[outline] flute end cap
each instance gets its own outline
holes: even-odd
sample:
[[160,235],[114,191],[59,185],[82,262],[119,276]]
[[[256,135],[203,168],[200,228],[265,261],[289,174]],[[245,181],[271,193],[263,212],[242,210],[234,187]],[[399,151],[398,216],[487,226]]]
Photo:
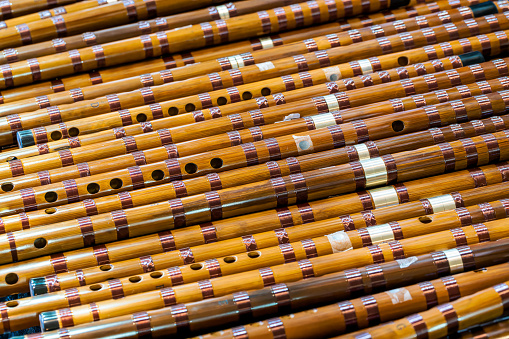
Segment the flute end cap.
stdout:
[[47,312],[43,312],[39,314],[39,320],[42,331],[46,332],[47,331],[51,331],[56,330],[60,328],[58,319],[58,315],[56,311],[49,311]]
[[410,4],[410,0],[391,0],[390,4],[390,8],[392,9],[396,9],[396,8],[408,6]]
[[485,59],[482,53],[478,51],[473,51],[475,52],[471,52],[460,55],[459,57],[461,60],[463,66],[467,66],[475,64],[477,64],[485,62]]
[[46,282],[46,278],[42,277],[38,278],[34,278],[30,279],[29,285],[30,291],[31,296],[35,296],[44,294],[48,294],[48,290]]
[[487,15],[494,14],[499,14],[498,9],[494,2],[492,1],[489,1],[481,3],[470,6],[470,8],[475,18],[483,17]]
[[35,145],[35,140],[34,138],[31,130],[23,130],[18,132],[17,131],[16,137],[18,145],[21,148]]

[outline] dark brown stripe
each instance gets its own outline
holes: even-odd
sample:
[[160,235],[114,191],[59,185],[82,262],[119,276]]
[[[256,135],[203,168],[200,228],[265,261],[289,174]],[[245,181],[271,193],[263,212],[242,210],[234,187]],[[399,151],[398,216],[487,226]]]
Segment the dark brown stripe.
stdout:
[[215,191],[210,191],[212,192],[208,192],[204,193],[206,200],[207,200],[210,211],[211,216],[211,220],[217,220],[222,218],[223,217],[221,200],[219,194]]
[[105,245],[98,245],[93,247],[93,252],[96,259],[98,265],[109,264],[110,262],[108,251]]
[[95,233],[94,231],[92,222],[89,216],[85,217],[79,218],[77,220],[82,235],[84,247],[87,247],[95,245]]

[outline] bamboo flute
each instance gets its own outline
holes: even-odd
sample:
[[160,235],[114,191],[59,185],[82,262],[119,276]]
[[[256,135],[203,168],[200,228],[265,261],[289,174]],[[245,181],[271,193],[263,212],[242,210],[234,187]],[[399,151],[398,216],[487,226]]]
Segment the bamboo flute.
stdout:
[[[189,325],[189,330],[193,333],[200,332],[213,326],[228,325],[235,322],[267,317],[279,311],[284,312],[306,309],[313,306],[318,306],[341,300],[400,287],[451,274],[449,266],[436,265],[437,260],[444,256],[442,251],[358,268],[294,282],[281,283],[257,290],[239,292],[231,295],[185,304],[188,318],[193,320]],[[96,338],[106,337],[114,333],[126,339],[141,338],[149,327],[154,337],[166,336],[181,332],[180,325],[177,332],[177,322],[171,311],[183,306],[179,304],[165,308],[137,313],[130,315],[113,318],[68,328],[68,334],[77,339],[88,338],[87,334]],[[488,242],[459,247],[462,251],[472,253],[472,259],[468,265],[454,267],[468,271],[507,262],[509,239],[502,239],[496,242]],[[60,332],[41,332],[39,339],[60,339]],[[360,279],[364,284],[356,284],[352,277]],[[141,319],[150,319],[149,323],[141,323]],[[240,302],[248,299],[249,304]],[[35,338],[32,334],[25,338]]]
[[488,339],[492,339],[496,338],[503,339],[509,330],[509,321],[506,315],[490,322],[472,327],[457,336],[458,338],[465,339],[484,338]]
[[[189,249],[194,257],[195,263],[184,263],[178,252],[171,257],[171,252],[166,254],[161,269],[150,272],[138,269],[139,274],[94,282],[87,282],[87,286],[79,282],[70,286],[79,288],[75,296],[81,298],[83,292],[87,297],[87,303],[110,299],[118,299],[116,291],[123,290],[122,297],[140,293],[199,281],[292,262],[370,246],[397,240],[399,241],[442,231],[449,230],[454,234],[458,233],[458,246],[467,244],[465,235],[459,227],[469,226],[473,223],[490,221],[496,218],[506,218],[509,214],[509,200],[505,199],[461,209],[439,213],[428,218],[434,219],[432,223],[425,224],[418,218],[407,219],[353,231],[344,232],[344,227],[339,219],[319,223],[326,226],[322,231],[314,231],[321,236],[313,237],[308,233],[299,238],[297,230],[294,235],[302,241],[284,243],[270,247],[247,251],[244,244],[237,246],[237,252],[231,248],[228,256],[216,256],[217,250],[202,256],[209,259],[203,261],[199,260],[202,251],[194,246]],[[58,279],[31,279],[30,287],[32,296],[68,289],[58,285]],[[369,238],[369,232],[376,232],[383,229],[381,236],[385,238],[381,241],[375,241],[376,234]],[[471,221],[461,222],[458,215],[464,211]],[[490,209],[494,215],[487,217],[482,213]],[[484,225],[476,226],[476,233],[484,230]],[[221,242],[202,247],[225,246]],[[335,246],[331,247],[331,239],[339,240]],[[157,262],[163,256],[159,255],[151,258]],[[89,295],[89,290],[102,292]],[[319,227],[313,223],[309,223],[310,228]],[[432,198],[427,200],[434,203],[438,201]],[[61,289],[48,289],[54,285]],[[270,237],[277,238],[273,231]],[[287,228],[286,232],[292,232],[292,228]],[[362,239],[359,235],[364,230]],[[451,207],[455,207],[454,200]],[[418,228],[413,231],[411,227]]]
[[[469,19],[485,14],[497,13],[497,8],[491,1],[478,5],[449,10],[445,16],[442,12],[427,15],[364,28],[355,30],[355,36],[351,31],[323,36],[265,50],[261,50],[195,64],[190,64],[185,67],[132,77],[80,89],[81,92],[77,95],[76,90],[57,93],[42,98],[41,96],[0,106],[0,116],[5,116],[11,114],[28,112],[52,106],[72,103],[77,101],[94,99],[94,98],[121,92],[131,91],[141,87],[161,85],[169,81],[179,81],[210,73],[228,70],[279,59],[302,53],[308,53],[314,51],[326,50],[338,46],[346,46],[357,42],[373,40],[381,36],[389,36],[404,31],[411,31],[418,30],[424,27],[434,27],[448,22]],[[498,21],[498,16],[486,16],[486,20],[493,21]]]
[[[32,184],[39,180],[41,175],[48,178],[47,184],[78,177],[98,174],[134,165],[151,163],[165,160],[172,157],[182,157],[250,142],[327,127],[328,125],[341,124],[364,118],[373,118],[386,112],[384,111],[369,115],[343,113],[335,111],[342,100],[333,95],[316,97],[280,107],[274,107],[206,121],[193,125],[193,133],[188,132],[188,125],[154,131],[101,143],[104,152],[97,152],[97,145],[93,144],[68,150],[66,148],[36,157],[13,160],[0,165],[0,177],[9,178],[1,188],[4,192],[23,189],[23,182]],[[417,92],[426,91],[431,80],[437,87],[446,88],[455,84],[456,75],[466,83],[475,80],[472,74],[490,79],[505,73],[503,68],[496,69],[487,67],[486,73],[482,67],[465,68],[461,74],[447,72],[395,83],[391,91],[383,91],[382,98],[405,95],[405,85],[411,84],[415,86]],[[483,90],[478,94],[507,89],[508,85],[505,77],[488,82],[475,83],[468,95],[476,94],[476,87],[481,86]],[[303,118],[284,121],[274,124],[297,110]],[[363,93],[348,95],[352,98],[362,98]],[[466,98],[467,91],[462,90],[460,98]],[[143,155],[141,164],[137,159],[137,155]],[[225,163],[213,167],[217,169],[224,167]],[[87,168],[87,175],[83,174],[82,168]],[[376,135],[371,134],[371,139],[377,139]],[[222,158],[219,154],[213,158]]]
[[[277,93],[270,96],[247,100],[205,110],[200,110],[131,125],[124,125],[113,129],[55,141],[48,143],[41,143],[37,138],[39,134],[31,130],[18,132],[21,149],[0,153],[0,161],[6,161],[25,158],[57,151],[62,148],[70,148],[73,140],[77,141],[72,144],[72,149],[92,144],[116,139],[127,136],[133,136],[158,130],[197,122],[196,116],[210,119],[220,117],[209,115],[210,112],[219,112],[221,116],[227,116],[237,112],[248,111],[252,108],[261,109],[278,105],[284,105],[291,102],[312,98],[318,95],[327,95],[342,90],[350,90],[374,85],[380,83],[394,81],[401,78],[411,78],[419,75],[423,72],[430,74],[436,72],[470,65],[477,62],[477,51],[463,55],[450,57],[388,70],[351,78],[291,91],[286,93]],[[469,94],[476,95],[477,86],[481,83],[468,84],[469,80],[464,78],[461,82],[473,88],[464,91],[463,95],[456,97],[454,93],[454,87],[447,90],[452,95],[443,95],[444,100],[454,100]],[[100,114],[101,121],[107,121],[108,126],[118,124],[118,113]],[[132,115],[144,114],[146,110],[150,110],[152,106],[142,106],[131,110],[126,110]],[[498,66],[499,74],[504,74],[505,61],[501,58],[490,62]],[[504,78],[487,82],[491,91],[497,91],[497,88],[506,89],[493,84],[503,82]],[[170,109],[175,100],[159,103],[163,111]],[[432,97],[435,91],[416,95],[428,104],[425,97]],[[483,70],[490,64],[483,62],[480,66]],[[485,76],[488,80],[492,77],[491,72],[486,72]],[[380,101],[376,105],[385,104],[389,102]],[[36,141],[38,145],[28,146]],[[431,104],[440,102],[431,100]],[[276,101],[277,97],[285,99]],[[85,122],[90,119],[83,119],[80,121]],[[408,106],[402,106],[403,111]],[[389,112],[390,108],[383,111]],[[482,90],[485,94],[488,90]],[[446,92],[443,90],[436,93]],[[479,63],[483,61],[480,57]],[[78,120],[72,123],[77,124]],[[410,97],[415,99],[415,95]]]
[[[85,292],[89,295],[101,294],[101,290],[92,290],[87,286],[78,288],[80,298],[73,298],[76,289],[67,290],[23,299],[13,308],[7,308],[3,318],[5,323],[7,319],[12,329],[33,324],[40,312],[41,328],[48,328],[45,319],[52,319],[51,324],[63,323],[63,327],[68,327],[98,320],[185,303],[216,297],[245,290],[258,289],[277,283],[283,283],[312,277],[397,259],[402,259],[435,251],[451,250],[448,254],[454,253],[459,265],[467,266],[472,257],[470,252],[459,252],[457,238],[450,230],[423,236],[384,243],[370,247],[326,255],[285,264],[201,281],[137,294],[118,299],[105,300],[88,304]],[[503,219],[484,223],[483,234],[489,234],[491,240],[494,241],[508,236],[507,220]],[[461,227],[469,244],[481,242],[473,226]],[[55,310],[60,307],[73,307],[71,312],[62,309],[49,313],[44,313],[51,309]]]
[[[468,6],[485,1],[469,0],[442,0],[435,3],[420,4],[410,7],[384,11],[383,16],[379,13],[365,17],[348,19],[344,21],[330,23],[303,29],[286,32],[275,35],[268,36],[192,51],[182,54],[173,54],[169,56],[155,59],[148,59],[138,63],[98,70],[90,73],[64,77],[54,81],[39,83],[2,91],[0,95],[0,104],[58,92],[75,88],[91,86],[96,84],[120,79],[126,77],[144,74],[177,67],[181,67],[191,63],[200,62],[261,49],[266,49],[322,35],[330,34],[352,29],[361,28],[367,25],[379,24],[390,21],[404,19],[414,15],[422,15],[463,6]],[[494,3],[500,12],[506,11],[508,6],[507,1],[498,1]]]
[[[421,171],[425,171],[427,176],[501,160],[506,160],[509,155],[509,148],[505,148],[508,136],[505,130],[500,132],[419,149],[317,170],[206,193],[174,199],[141,207],[88,217],[86,224],[77,220],[68,221],[7,234],[0,236],[0,262],[3,264],[68,250],[169,230],[194,224],[258,211],[322,198],[335,194],[340,194],[375,186],[414,179],[422,175]],[[482,153],[481,149],[487,149],[486,153]]]
[[460,299],[434,307],[426,311],[418,313],[384,324],[361,331],[348,334],[337,338],[403,338],[414,337],[439,338],[455,333],[471,326],[495,319],[503,315],[507,314],[509,302],[508,301],[509,282],[505,282]]
[[[155,149],[162,158],[160,162],[149,163],[145,165],[137,165],[109,172],[67,180],[37,187],[33,187],[1,194],[0,199],[3,209],[0,216],[56,206],[89,198],[156,185],[160,180],[171,181],[219,171],[224,171],[304,154],[333,149],[349,145],[425,130],[429,128],[501,114],[505,114],[509,99],[509,91],[502,91],[445,103],[387,115],[349,122],[337,125],[338,117],[331,113],[313,120],[314,124],[323,123],[323,128],[229,147],[232,135],[225,135],[224,148],[208,152],[188,155],[185,145],[192,149],[197,142],[203,144],[206,139],[176,145],[177,147],[163,147]],[[13,188],[12,179],[0,186],[5,192]],[[126,158],[132,161],[133,155],[120,156],[116,159]],[[156,155],[145,151],[144,156],[148,158]],[[205,187],[210,187],[210,178],[204,181]],[[475,164],[475,158],[472,156],[468,165]],[[112,157],[102,162],[112,162]],[[175,194],[179,191],[174,187]]]
[[147,34],[154,33],[188,25],[228,18],[251,13],[257,11],[298,3],[300,0],[283,0],[247,1],[243,1],[229,2],[225,4],[210,7],[164,17],[159,17],[155,19],[128,24],[68,37],[64,37],[38,43],[27,46],[5,50],[0,55],[0,64],[10,63],[71,50]]
[[5,49],[48,40],[68,35],[73,35],[82,33],[90,30],[111,27],[149,18],[154,18],[158,15],[167,15],[195,9],[222,1],[214,0],[204,0],[190,1],[174,0],[170,1],[158,0],[131,0],[126,2],[114,1],[107,1],[104,5],[88,8],[77,12],[67,13],[44,19],[33,22],[23,23],[17,26],[5,28],[0,30],[0,49]]
[[70,4],[77,2],[76,0],[60,0],[38,1],[34,2],[33,0],[18,0],[13,3],[9,2],[2,4],[2,10],[0,13],[0,19],[4,20],[29,14],[37,11],[52,8],[56,6],[60,6]]
[[[162,32],[165,34],[149,34],[146,38],[136,37],[80,49],[50,56],[44,56],[31,61],[31,65],[36,63],[39,73],[35,73],[38,80],[42,80],[70,74],[80,71],[87,71],[97,68],[98,60],[94,51],[100,49],[101,53],[100,61],[104,61],[106,66],[111,66],[123,63],[132,62],[184,50],[200,48],[218,43],[245,39],[276,32],[280,30],[277,14],[272,10],[267,10],[223,20],[219,20],[176,30]],[[351,7],[345,8],[344,2],[337,0],[320,0],[307,3],[303,3],[282,7],[285,13],[283,17],[279,16],[286,24],[288,29],[329,21],[346,16],[351,16],[383,9],[390,7],[389,1],[370,1],[368,8],[362,6],[361,1],[357,0],[353,2]],[[0,88],[4,88],[26,84],[34,82],[33,73],[27,74],[27,69],[30,69],[28,61],[22,61],[0,66],[4,74]],[[164,4],[177,4],[181,2],[158,1]],[[397,6],[407,3],[395,2]]]
[[[221,88],[238,85],[251,82],[273,78],[277,76],[283,76],[308,69],[315,74],[318,72],[324,83],[327,79],[323,71],[315,69],[348,60],[352,60],[357,57],[374,55],[378,54],[385,41],[397,40],[402,49],[410,49],[414,47],[414,40],[410,43],[403,44],[403,40],[406,35],[419,34],[424,37],[415,41],[415,45],[424,45],[428,44],[421,31],[414,31],[368,41],[348,46],[334,48],[327,50],[326,57],[322,55],[320,51],[306,54],[307,58],[301,55],[276,60],[221,72],[156,86],[133,91],[120,93],[60,106],[49,107],[31,112],[10,115],[0,118],[0,144],[6,145],[13,142],[16,132],[20,130],[60,123],[80,118],[93,116],[97,119],[97,114],[143,105],[152,104],[161,101]],[[505,46],[508,42],[505,30],[485,35],[479,35],[469,39],[469,43],[480,43],[476,49],[487,50],[487,41],[496,46]],[[55,131],[50,133],[44,130],[47,139],[57,140],[63,137],[75,136],[80,133],[89,133],[94,131],[74,129],[70,131],[72,127],[65,124],[59,124]],[[434,46],[440,49],[445,56],[454,53],[453,45],[461,49],[459,54],[463,53],[465,45],[460,44],[459,39],[443,45]],[[396,58],[392,55],[390,68],[418,61],[416,56],[412,56],[413,60],[409,62],[410,56],[404,56]],[[426,59],[442,57],[430,52],[430,47],[424,47],[416,52]],[[360,75],[362,71],[360,64],[350,63],[347,67],[355,74]],[[363,44],[374,44],[377,51],[362,47]],[[258,94],[250,90],[246,98],[250,99]],[[373,67],[368,59],[369,72],[373,71]],[[466,35],[472,35],[465,23]],[[386,53],[391,52],[390,45],[386,45]],[[236,97],[245,97],[243,92],[239,92]],[[509,25],[509,21],[503,13],[505,23]],[[433,30],[443,27],[443,25],[429,28]],[[187,110],[191,111],[195,109],[194,105]],[[338,70],[334,68],[333,74],[337,74]],[[279,78],[283,84],[285,78]],[[445,41],[450,38],[444,36]],[[490,53],[494,52],[490,46]]]
[[[260,212],[170,231],[166,231],[151,235],[109,243],[107,245],[60,253],[14,264],[0,266],[0,296],[29,291],[28,279],[46,275],[74,271],[79,281],[84,268],[99,265],[100,271],[112,270],[117,262],[138,257],[171,251],[197,245],[288,227],[345,215],[376,207],[372,198],[368,201],[357,193],[340,196],[293,206]],[[466,190],[507,181],[509,177],[509,169],[507,163],[484,166],[479,168],[435,176],[431,185],[429,178],[406,182],[393,187],[404,193],[401,203],[431,197],[456,191],[460,191],[464,204],[470,205],[476,201],[471,199],[473,191]],[[409,216],[419,216],[422,210],[407,209],[405,204],[400,206],[402,212]],[[394,218],[394,214],[381,215],[377,213],[378,222],[384,222]],[[251,246],[251,237],[246,237],[246,246]],[[254,246],[249,249],[258,249]]]
[[347,300],[320,308],[268,319],[264,321],[204,335],[199,337],[204,339],[215,338],[219,339],[232,338],[238,338],[238,332],[243,333],[251,339],[266,338],[271,337],[271,332],[285,335],[286,339],[309,338],[327,338],[349,332],[353,329],[366,328],[400,318],[418,312],[425,311],[435,306],[444,304],[475,293],[479,291],[508,280],[508,263],[487,267],[471,272],[456,274],[431,281],[423,281],[418,284],[398,288],[384,292],[351,300]]

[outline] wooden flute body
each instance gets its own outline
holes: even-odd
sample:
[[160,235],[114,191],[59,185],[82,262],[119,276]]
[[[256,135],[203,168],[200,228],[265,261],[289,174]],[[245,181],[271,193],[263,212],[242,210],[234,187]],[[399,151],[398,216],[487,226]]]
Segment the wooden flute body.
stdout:
[[29,0],[20,0],[13,3],[2,4],[2,10],[0,13],[0,20],[6,20],[15,17],[19,17],[36,11],[49,9],[55,6],[59,6],[71,4],[76,2],[76,0],[66,0],[44,1],[36,2]]
[[[178,305],[160,309],[140,312],[132,315],[102,320],[89,324],[67,328],[68,334],[77,339],[88,338],[87,335],[101,338],[113,335],[121,335],[125,338],[137,338],[150,329],[154,337],[195,333],[208,329],[250,319],[265,318],[277,312],[287,312],[325,304],[358,296],[396,288],[451,274],[450,266],[436,264],[443,255],[441,251],[409,258],[381,263],[294,282],[280,283],[254,291],[243,291],[222,297],[185,304],[185,314],[190,321],[181,326],[174,314],[174,310],[184,305]],[[466,271],[507,262],[509,239],[502,239],[496,242],[486,242],[464,247],[466,251],[472,253],[473,263],[462,267]],[[39,334],[44,339],[60,339],[60,331],[52,331]],[[34,338],[31,334],[25,338]],[[360,280],[366,284],[358,284]]]

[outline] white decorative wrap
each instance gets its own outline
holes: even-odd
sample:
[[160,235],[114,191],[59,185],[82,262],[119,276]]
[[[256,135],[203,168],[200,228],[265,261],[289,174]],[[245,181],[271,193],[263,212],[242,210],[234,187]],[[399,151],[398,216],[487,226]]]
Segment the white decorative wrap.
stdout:
[[228,59],[232,67],[232,69],[237,69],[245,66],[244,63],[244,61],[240,55],[236,55],[228,57]]
[[361,68],[362,74],[368,74],[373,73],[373,69],[371,63],[368,59],[363,59],[357,61]]
[[221,19],[226,20],[224,19],[229,19],[230,17],[228,8],[224,5],[219,5],[221,6],[216,6],[216,8]]
[[339,110],[339,104],[335,95],[333,94],[324,96],[323,97],[326,102],[329,111],[335,111]]
[[323,68],[323,71],[327,80],[330,81],[336,81],[342,78],[341,72],[338,66],[332,66],[334,67]]
[[274,46],[272,39],[269,37],[260,37],[259,40],[262,46],[262,49],[266,49],[273,48]]
[[313,143],[311,139],[308,135],[300,136],[293,135],[294,140],[298,151],[299,153],[303,152],[308,153],[314,149],[313,147]]
[[345,251],[353,249],[350,239],[344,231],[340,231],[331,234],[327,234],[326,236],[330,242],[333,253],[336,253]]
[[259,63],[261,64],[256,64],[257,66],[262,72],[265,71],[275,68],[275,67],[272,62],[268,61],[269,62]]
[[452,210],[456,208],[456,204],[453,198],[450,194],[445,194],[447,195],[435,196],[437,197],[428,198],[433,210],[433,213],[436,213],[449,210]]
[[454,248],[447,250],[443,251],[443,252],[447,258],[449,265],[451,274],[454,274],[459,272],[463,272],[464,269],[463,262],[461,255],[457,249],[458,248]]
[[395,289],[385,292],[390,298],[393,304],[398,304],[407,301],[412,300],[411,294],[410,293],[407,289],[403,288],[398,288],[400,289]]
[[396,262],[398,262],[400,268],[406,268],[408,267],[415,262],[419,260],[418,259],[416,256],[411,256],[413,257],[410,257],[402,259],[397,259]]
[[330,113],[326,113],[324,114],[316,115],[311,117],[311,119],[312,119],[316,129],[324,128],[328,126],[336,125],[336,122],[334,116]]
[[381,225],[380,225],[368,227],[366,229],[369,233],[372,244],[375,245],[381,243],[388,242],[394,240],[394,235],[391,226],[388,224],[383,224]]
[[374,189],[368,190],[368,192],[371,196],[375,208],[379,208],[387,206],[395,205],[399,204],[399,200],[398,195],[396,189],[392,186],[385,186],[387,187],[382,187]]
[[359,161],[364,171],[366,182],[366,187],[370,187],[388,183],[387,182],[387,172],[385,164],[381,157],[377,157],[375,158],[367,159]]
[[356,150],[360,161],[361,160],[370,159],[370,154],[368,149],[366,145],[364,144],[357,144],[353,146]]

